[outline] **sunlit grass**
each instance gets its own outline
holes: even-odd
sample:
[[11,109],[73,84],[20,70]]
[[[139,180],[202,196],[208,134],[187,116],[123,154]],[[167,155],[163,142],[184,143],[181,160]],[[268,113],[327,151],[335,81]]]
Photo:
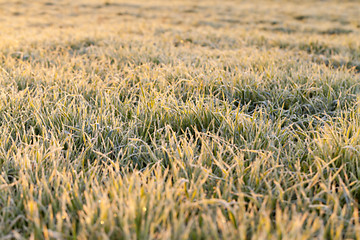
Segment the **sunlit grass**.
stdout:
[[0,18],[0,239],[314,239],[360,238],[358,201],[360,197],[360,110],[359,106],[360,80],[360,4],[355,1],[300,2],[278,1],[249,2],[238,1],[143,1],[131,2],[109,1],[1,1]]

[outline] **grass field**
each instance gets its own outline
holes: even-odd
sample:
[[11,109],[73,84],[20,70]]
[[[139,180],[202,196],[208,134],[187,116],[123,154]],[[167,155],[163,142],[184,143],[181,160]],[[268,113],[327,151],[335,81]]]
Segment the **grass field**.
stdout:
[[0,1],[0,239],[346,239],[360,238],[359,202],[360,198],[360,1],[204,1],[127,1],[108,0]]

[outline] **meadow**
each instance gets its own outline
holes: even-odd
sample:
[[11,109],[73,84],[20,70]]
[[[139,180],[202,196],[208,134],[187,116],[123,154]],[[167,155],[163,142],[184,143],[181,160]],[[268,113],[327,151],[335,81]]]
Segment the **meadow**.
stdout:
[[360,1],[272,1],[208,0],[188,1],[142,0],[132,1],[110,0],[60,0],[10,1],[0,0],[0,239],[360,239],[359,207],[360,189]]

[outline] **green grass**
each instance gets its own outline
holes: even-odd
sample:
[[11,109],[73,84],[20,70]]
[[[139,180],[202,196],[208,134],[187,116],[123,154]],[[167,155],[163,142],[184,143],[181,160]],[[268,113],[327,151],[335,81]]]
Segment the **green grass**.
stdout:
[[357,1],[190,1],[139,1],[135,2],[105,1],[39,1],[0,1],[0,239],[327,239],[360,238],[359,208],[360,190],[360,23],[359,17],[360,5]]

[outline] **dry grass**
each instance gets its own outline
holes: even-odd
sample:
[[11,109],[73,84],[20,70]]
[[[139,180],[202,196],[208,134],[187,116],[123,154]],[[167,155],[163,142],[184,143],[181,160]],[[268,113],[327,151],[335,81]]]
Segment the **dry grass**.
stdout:
[[360,110],[358,102],[360,91],[360,4],[356,1],[194,1],[65,1],[2,1],[0,5],[0,211],[0,239],[307,239],[329,239],[360,238],[358,202],[360,198]]

